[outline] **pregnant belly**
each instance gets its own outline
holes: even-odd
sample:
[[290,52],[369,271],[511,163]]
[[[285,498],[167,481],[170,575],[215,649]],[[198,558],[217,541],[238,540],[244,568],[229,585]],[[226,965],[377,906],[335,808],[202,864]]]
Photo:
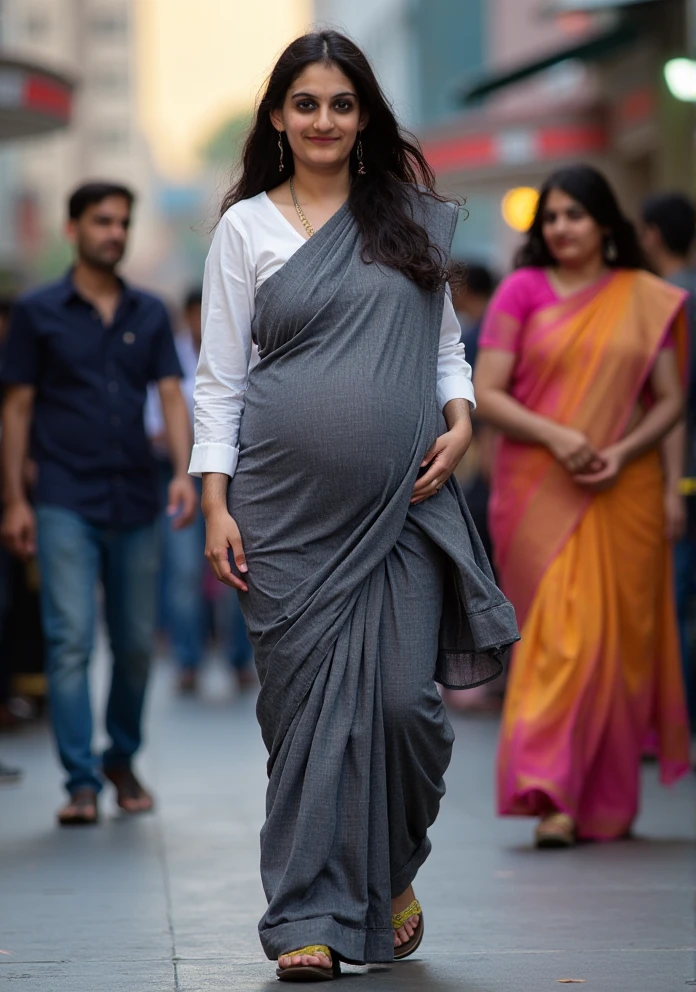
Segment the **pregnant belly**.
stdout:
[[321,478],[325,486],[344,486],[358,475],[363,483],[381,487],[397,473],[403,477],[409,469],[423,429],[422,404],[408,391],[379,387],[369,381],[347,382],[334,377],[321,384],[321,388],[303,388],[292,382],[266,382],[248,391],[240,432],[240,468],[244,462],[246,471],[281,472],[296,479]]

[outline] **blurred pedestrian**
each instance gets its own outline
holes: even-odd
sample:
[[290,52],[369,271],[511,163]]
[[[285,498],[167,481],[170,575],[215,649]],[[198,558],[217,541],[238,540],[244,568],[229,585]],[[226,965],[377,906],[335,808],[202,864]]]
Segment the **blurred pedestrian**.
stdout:
[[690,362],[684,424],[679,424],[668,442],[677,446],[677,457],[684,457],[684,470],[666,494],[665,509],[668,538],[678,541],[675,547],[675,567],[676,593],[683,667],[692,735],[696,732],[696,661],[692,635],[689,630],[693,613],[692,604],[696,589],[696,270],[692,264],[692,252],[696,235],[696,207],[688,197],[680,193],[661,193],[647,198],[642,205],[641,241],[651,266],[660,277],[688,292],[687,310],[689,325]]
[[[69,199],[67,232],[76,254],[74,267],[59,281],[21,297],[14,308],[2,374],[6,389],[2,417],[2,457],[4,492],[3,538],[13,553],[26,558],[38,550],[52,725],[70,799],[58,815],[60,825],[97,823],[102,774],[116,786],[118,806],[130,813],[149,811],[154,801],[132,772],[132,760],[141,743],[141,717],[152,649],[158,555],[157,524],[158,500],[154,464],[144,429],[143,412],[148,381],[158,381],[175,473],[169,492],[169,509],[178,527],[189,523],[195,512],[197,494],[185,471],[190,449],[189,417],[179,384],[180,370],[166,311],[160,300],[123,282],[116,271],[125,251],[134,197],[130,190],[117,184],[94,182],[79,187]],[[113,654],[112,680],[105,725],[111,742],[101,760],[93,754],[88,677],[99,578],[103,585],[106,620]],[[31,452],[37,466],[36,511],[29,505],[23,471],[31,433]]]
[[[12,681],[13,673],[10,654],[5,636],[12,595],[12,563],[9,553],[4,547],[0,547],[0,730],[12,730],[21,722],[11,709]],[[2,364],[13,302],[13,297],[2,295],[0,299],[0,369]]]
[[[459,326],[443,284],[457,210],[433,192],[434,178],[418,146],[400,130],[365,57],[351,41],[331,30],[300,37],[278,58],[245,146],[241,176],[227,196],[205,269],[202,349],[196,384],[196,438],[191,469],[202,474],[208,557],[219,579],[239,589],[262,685],[256,710],[270,755],[267,818],[262,834],[261,869],[268,904],[259,931],[268,958],[278,957],[280,980],[327,980],[338,973],[340,959],[361,963],[405,957],[416,949],[423,935],[422,912],[411,885],[430,848],[426,830],[437,814],[453,737],[433,678],[460,687],[499,672],[501,649],[517,637],[512,610],[496,587],[452,472],[470,442],[471,373],[462,355]],[[249,372],[252,336],[261,359]]]
[[612,839],[628,833],[639,808],[639,762],[650,731],[657,731],[663,780],[670,783],[687,769],[688,739],[675,617],[670,546],[664,536],[664,477],[659,444],[680,418],[683,404],[677,358],[685,339],[684,293],[646,272],[636,234],[603,176],[589,166],[573,166],[555,173],[544,184],[535,218],[518,257],[518,269],[502,283],[489,309],[482,333],[476,380],[481,414],[503,433],[493,472],[491,523],[499,575],[522,624],[522,639],[513,656],[505,703],[498,764],[499,813],[540,817],[536,838],[539,846],[569,845],[576,839]]
[[[209,625],[209,612],[206,608],[204,574],[205,522],[199,506],[191,527],[175,529],[165,514],[162,518],[162,547],[160,591],[162,620],[179,672],[179,689],[186,694],[197,691],[199,669],[204,656]],[[240,689],[256,683],[251,649],[236,592],[222,586],[223,609],[213,611],[217,617],[224,612],[218,632]],[[201,287],[194,287],[187,293],[182,310],[183,325],[175,336],[175,344],[183,373],[182,388],[193,424],[193,396],[196,370],[201,346]],[[156,454],[161,492],[165,497],[174,475],[174,469],[169,454],[158,389],[150,387],[146,409],[146,426]],[[196,479],[197,489],[200,495],[200,480]]]
[[497,284],[497,280],[489,268],[481,263],[469,262],[461,265],[462,277],[460,281],[455,281],[452,290],[453,305],[461,326],[462,332],[461,340],[464,345],[467,360],[473,369],[477,359],[480,333],[486,311]]
[[[496,433],[490,426],[474,415],[472,419],[473,433],[472,442],[458,473],[472,518],[487,554],[492,559],[492,546],[488,524],[488,507],[490,495],[490,476]],[[475,262],[460,263],[461,277],[452,282],[452,302],[462,330],[461,341],[464,346],[466,359],[475,371],[481,329],[486,310],[497,285],[497,279],[486,265]],[[443,696],[448,708],[463,713],[500,713],[505,677],[502,673],[497,680],[467,690],[443,689]]]

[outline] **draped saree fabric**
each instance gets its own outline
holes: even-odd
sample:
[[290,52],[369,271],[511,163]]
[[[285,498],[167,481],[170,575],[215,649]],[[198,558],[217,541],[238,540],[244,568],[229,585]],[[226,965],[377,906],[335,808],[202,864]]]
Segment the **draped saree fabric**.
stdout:
[[[456,481],[452,480],[434,497],[411,507],[410,496],[425,452],[445,426],[436,402],[436,363],[444,293],[427,293],[397,271],[363,261],[359,231],[346,204],[258,290],[253,330],[261,361],[251,370],[240,434],[240,460],[229,491],[229,507],[240,528],[247,556],[249,592],[241,597],[262,684],[257,711],[268,753],[267,819],[262,832],[261,870],[269,907],[260,924],[261,941],[269,958],[308,944],[327,943],[344,961],[390,961],[393,956],[390,898],[407,888],[429,851],[427,829],[437,814],[453,738],[433,678],[466,687],[496,676],[506,647],[518,637],[512,607],[498,590]],[[414,193],[413,206],[436,246],[448,254],[456,216],[453,208]]]
[[[675,622],[670,549],[663,535],[663,482],[659,451],[653,450],[626,466],[612,489],[598,494],[579,487],[546,449],[503,440],[498,451],[490,515],[502,587],[515,606],[523,640],[514,653],[505,706],[498,763],[499,811],[503,814],[543,815],[557,808],[572,815],[581,838],[606,839],[626,834],[637,812],[640,756],[651,733],[656,733],[663,780],[670,783],[687,769],[688,741]],[[638,404],[651,403],[646,385],[660,348],[671,333],[683,363],[685,332],[682,294],[645,272],[618,271],[597,285],[535,312],[525,328],[514,372],[513,395],[530,410],[583,431],[598,451],[621,439]],[[486,346],[495,347],[492,333]]]

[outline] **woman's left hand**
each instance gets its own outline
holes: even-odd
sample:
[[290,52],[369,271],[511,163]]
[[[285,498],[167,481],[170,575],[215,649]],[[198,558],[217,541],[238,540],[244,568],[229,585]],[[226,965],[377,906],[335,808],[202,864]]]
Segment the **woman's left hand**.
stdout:
[[422,468],[428,466],[427,471],[416,480],[411,499],[411,504],[416,504],[435,495],[444,485],[455,470],[471,443],[472,433],[471,423],[467,416],[466,421],[461,421],[445,433],[439,436],[426,454],[421,464]]
[[594,492],[602,492],[608,490],[616,483],[625,463],[625,459],[620,449],[614,445],[599,452],[599,456],[602,461],[603,465],[598,471],[573,474],[572,479],[578,484]]

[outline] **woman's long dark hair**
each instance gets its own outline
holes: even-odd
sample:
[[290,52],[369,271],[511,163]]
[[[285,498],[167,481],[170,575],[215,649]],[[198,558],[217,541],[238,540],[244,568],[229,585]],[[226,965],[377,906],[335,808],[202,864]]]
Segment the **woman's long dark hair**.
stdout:
[[378,262],[402,272],[422,288],[433,291],[441,287],[447,276],[445,258],[432,244],[426,231],[412,216],[412,188],[416,185],[437,200],[443,200],[434,191],[435,178],[415,137],[402,130],[382,92],[367,58],[350,39],[332,29],[300,36],[286,48],[275,65],[259,103],[242,155],[242,173],[222,200],[221,215],[234,204],[280,185],[294,170],[293,156],[286,135],[282,135],[286,169],[280,174],[278,167],[278,133],[271,123],[271,112],[281,108],[291,85],[308,65],[319,63],[336,66],[350,79],[356,90],[360,112],[369,114],[369,121],[361,136],[366,174],[359,176],[355,147],[351,153],[349,166],[352,180],[348,203],[362,236],[364,260]]
[[557,263],[549,250],[543,235],[543,217],[549,193],[554,189],[559,190],[581,204],[592,218],[603,228],[608,228],[607,243],[611,240],[616,247],[615,257],[604,258],[609,267],[634,269],[648,267],[639,243],[634,226],[623,213],[612,189],[605,177],[596,169],[588,165],[578,164],[561,169],[553,173],[542,186],[535,216],[527,234],[527,238],[515,257],[515,267],[554,267]]

